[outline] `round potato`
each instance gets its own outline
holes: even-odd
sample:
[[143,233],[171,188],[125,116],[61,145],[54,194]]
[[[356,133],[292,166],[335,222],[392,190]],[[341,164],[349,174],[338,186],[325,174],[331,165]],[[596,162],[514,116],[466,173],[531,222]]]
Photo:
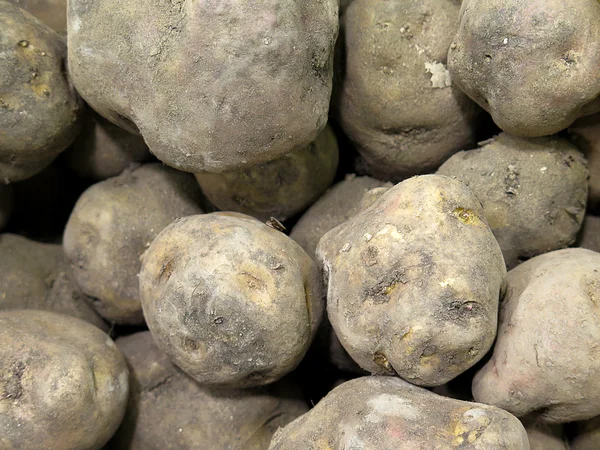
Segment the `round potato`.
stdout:
[[7,0],[25,10],[53,29],[58,33],[62,35],[66,35],[67,15],[67,0]]
[[117,429],[125,413],[128,395],[128,371],[125,360],[113,341],[102,331],[84,321],[63,315],[42,311],[0,311],[0,430],[0,449],[54,450],[91,450],[100,449]]
[[183,370],[202,384],[234,388],[256,386],[271,383],[293,370],[301,361],[309,346],[319,323],[323,309],[319,276],[315,265],[298,244],[285,235],[253,218],[237,213],[212,213],[180,219],[161,232],[144,255],[139,279],[142,304],[147,323],[157,344]]
[[338,162],[338,148],[336,138],[330,127],[326,127],[319,135],[316,140],[307,147],[290,153],[278,159],[239,171],[216,174],[204,173],[195,174],[197,180],[207,198],[220,210],[240,212],[264,221],[272,217],[282,221],[294,216],[308,207],[329,187],[335,178]]
[[11,185],[4,185],[0,183],[0,231],[7,225],[13,209],[13,193]]
[[600,114],[597,114],[577,120],[569,129],[570,136],[576,144],[584,153],[588,161],[589,171],[589,188],[588,205],[590,209],[596,211],[600,210]]
[[0,139],[0,180],[5,183],[18,181],[31,177],[46,167],[64,150],[72,143],[79,129],[79,119],[81,111],[80,99],[70,85],[64,70],[66,53],[65,41],[53,30],[25,11],[5,1],[0,1],[0,52],[3,62],[0,66]]
[[96,310],[107,320],[120,324],[134,325],[143,323],[143,315],[139,295],[138,274],[141,266],[140,257],[160,231],[177,218],[202,212],[198,205],[201,193],[193,177],[156,163],[145,165],[94,185],[83,193],[75,206],[65,229],[63,245],[65,253],[72,267],[74,278],[84,293],[93,298]]

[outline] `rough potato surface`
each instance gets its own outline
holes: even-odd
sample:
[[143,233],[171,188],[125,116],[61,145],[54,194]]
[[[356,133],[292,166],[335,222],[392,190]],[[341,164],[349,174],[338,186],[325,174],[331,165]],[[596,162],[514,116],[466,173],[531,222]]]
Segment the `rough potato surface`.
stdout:
[[590,116],[580,119],[573,124],[569,131],[572,139],[576,144],[585,154],[588,162],[589,172],[589,193],[588,200],[589,208],[596,211],[600,209],[600,114]]
[[0,430],[0,449],[52,450],[99,450],[118,428],[126,409],[128,393],[128,371],[125,360],[113,341],[102,331],[91,325],[78,319],[44,311],[0,311]]
[[93,185],[82,194],[74,208],[65,229],[63,244],[65,253],[72,267],[74,278],[84,293],[94,298],[94,307],[103,317],[112,322],[132,325],[144,323],[139,293],[138,273],[141,267],[140,257],[160,231],[179,217],[201,213],[199,206],[200,190],[193,177],[156,163],[147,165]]
[[474,450],[529,450],[526,432],[519,420],[501,409],[480,404],[445,398],[396,378],[386,377],[362,377],[345,383],[334,389],[310,411],[276,433],[268,450],[378,450],[382,449],[413,450],[443,450],[455,448]]
[[67,0],[7,0],[25,10],[53,29],[58,33],[62,35],[66,35],[67,17]]
[[459,5],[454,0],[354,0],[342,16],[342,26],[344,41],[340,42],[338,52],[339,70],[333,111],[346,133],[354,143],[362,158],[362,170],[382,180],[399,181],[409,176],[434,171],[451,154],[475,143],[475,119],[479,110],[467,96],[454,87],[446,65],[448,47],[458,26]]
[[157,344],[183,370],[202,384],[234,388],[262,385],[275,381],[295,368],[306,353],[320,320],[323,309],[318,271],[309,256],[290,238],[253,218],[237,213],[214,213],[184,218],[175,222],[161,232],[144,255],[140,279],[140,291],[145,318]]
[[512,268],[521,261],[540,254],[566,247],[574,243],[584,218],[586,208],[588,172],[585,159],[577,148],[564,139],[556,137],[532,138],[519,138],[502,133],[478,149],[460,152],[454,155],[438,169],[437,174],[459,178],[473,191],[483,207],[485,217],[501,248],[508,267]]
[[496,332],[498,304],[506,272],[500,248],[483,219],[483,210],[473,194],[463,183],[444,176],[430,175],[412,178],[393,187],[368,209],[327,233],[320,241],[317,256],[327,287],[327,308],[330,321],[343,346],[360,366],[375,374],[395,374],[415,384],[429,386],[440,385],[454,378],[480,360],[492,345]]
[[308,407],[291,385],[280,383],[264,388],[220,391],[203,388],[173,365],[166,354],[157,347],[148,331],[117,339],[117,345],[126,357],[130,367],[130,378],[131,392],[127,411],[123,423],[109,444],[109,448],[116,450],[146,450],[150,448],[166,450],[184,449],[193,450],[266,450],[275,431],[307,411]]
[[597,46],[600,41],[600,3],[596,0],[556,0],[534,1],[510,0],[464,0],[462,4],[460,26],[448,52],[448,63],[453,82],[482,107],[490,113],[498,126],[512,135],[530,137],[550,135],[568,127],[577,118],[600,110],[600,53]]
[[69,2],[68,29],[69,71],[79,92],[90,105],[103,116],[129,130],[138,129],[151,150],[160,160],[173,167],[188,172],[216,172],[237,170],[276,158],[309,145],[326,125],[332,84],[332,56],[338,30],[338,2],[334,0],[314,0],[200,1],[182,0],[163,2],[104,0],[74,0]]
[[326,127],[310,145],[302,149],[289,153],[278,159],[239,171],[216,174],[198,173],[196,177],[205,195],[219,210],[240,212],[264,221],[272,217],[282,221],[296,215],[314,202],[331,184],[335,177],[339,158],[336,138],[330,127]]
[[600,298],[600,254],[584,249],[560,250],[535,257],[510,271],[507,278],[507,293],[500,312],[498,336],[491,359],[477,374],[473,381],[473,395],[477,401],[498,406],[518,416],[532,415],[547,423],[560,423],[588,419],[600,413],[600,380],[597,375],[600,368],[600,361],[596,356],[600,334],[600,320],[595,299]]
[[7,224],[10,218],[13,209],[14,203],[14,198],[12,188],[10,185],[4,185],[0,183],[0,230],[2,230]]
[[68,80],[64,71],[66,52],[64,40],[53,30],[25,11],[5,1],[0,1],[0,52],[3,56],[0,68],[0,180],[4,183],[19,181],[31,177],[49,165],[74,139],[79,128],[80,100]]

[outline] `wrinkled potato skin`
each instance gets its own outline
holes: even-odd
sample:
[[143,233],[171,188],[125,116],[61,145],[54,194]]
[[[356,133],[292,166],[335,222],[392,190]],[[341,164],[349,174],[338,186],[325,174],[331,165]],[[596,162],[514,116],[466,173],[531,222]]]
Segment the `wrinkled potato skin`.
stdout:
[[125,412],[128,394],[128,371],[125,360],[114,343],[105,333],[93,326],[78,319],[44,311],[22,311],[0,311],[0,429],[0,448],[7,449],[50,450],[93,450],[101,448],[117,429]]
[[7,0],[25,10],[53,29],[58,33],[62,35],[66,35],[66,30],[67,0]]
[[100,181],[119,175],[134,164],[149,161],[152,157],[142,137],[131,133],[113,124],[95,113],[88,114],[84,123],[82,132],[75,141],[72,147],[67,153],[66,158],[69,168],[78,175],[82,177]]
[[66,53],[65,43],[57,33],[26,12],[8,2],[0,1],[0,51],[4,56],[0,71],[0,131],[0,173],[0,180],[5,183],[18,181],[31,177],[45,168],[67,147],[72,143],[79,129],[79,118],[81,111],[81,101],[67,79],[63,69]]
[[158,346],[170,356],[174,363],[202,384],[233,388],[263,385],[275,381],[291,371],[300,363],[310,344],[321,318],[323,308],[318,271],[312,260],[292,239],[253,218],[237,213],[212,213],[178,220],[161,232],[144,255],[140,279],[140,293],[146,321]]
[[600,217],[594,216],[586,215],[582,228],[580,236],[580,242],[579,246],[583,248],[591,250],[595,252],[600,252]]
[[597,278],[600,271],[600,254],[588,250],[576,248],[560,250],[535,257],[510,271],[507,278],[507,293],[500,311],[498,335],[491,360],[478,372],[473,381],[473,395],[477,401],[498,406],[520,417],[531,414],[548,423],[561,423],[588,419],[600,413],[600,380],[597,376],[600,364],[595,352],[600,338],[600,320],[595,299],[600,297],[600,283]]
[[553,134],[568,127],[577,118],[600,110],[600,53],[597,46],[600,41],[600,3],[596,0],[550,0],[535,2],[516,0],[463,0],[462,5],[460,26],[448,53],[448,64],[454,83],[489,113],[500,128],[516,136],[533,137]]
[[597,450],[600,446],[600,417],[596,417],[584,422],[577,423],[574,431],[575,435],[570,442],[570,450]]
[[328,125],[308,147],[289,153],[278,159],[239,171],[218,174],[202,173],[194,174],[207,198],[220,210],[240,212],[264,221],[272,217],[282,221],[294,216],[313,203],[331,184],[335,177],[339,158],[336,137]]
[[[373,177],[397,182],[409,176],[434,171],[450,155],[475,143],[475,118],[480,111],[467,96],[452,86],[445,68],[447,51],[458,24],[459,5],[451,0],[394,0],[390,1],[370,0],[354,0],[342,17],[342,31],[345,41],[339,43],[340,79],[336,83],[333,112],[361,155],[361,169]],[[435,77],[428,71],[427,66],[437,73]]]
[[7,309],[30,309],[50,311],[78,318],[106,331],[108,326],[89,304],[86,298],[71,279],[69,267],[60,245],[39,243],[17,235],[5,233],[0,235],[0,310]]
[[362,368],[377,374],[396,374],[412,383],[427,386],[440,385],[452,379],[476,363],[489,350],[495,337],[498,303],[506,272],[500,248],[483,219],[483,212],[479,203],[465,185],[448,177],[428,175],[412,178],[393,187],[368,209],[327,233],[321,240],[317,249],[317,256],[327,287],[327,308],[329,318],[343,346]]
[[139,0],[124,3],[119,0],[88,1],[74,0],[69,3],[68,26],[69,71],[79,92],[90,105],[103,116],[129,130],[139,129],[150,149],[160,160],[177,169],[194,173],[231,171],[272,160],[309,145],[326,125],[332,84],[333,49],[338,30],[338,4],[336,0],[272,0],[215,2],[211,1],[183,1],[150,3]]
[[502,250],[505,261],[509,268],[516,266],[519,262],[537,255],[566,247],[574,243],[584,218],[586,209],[588,172],[585,158],[571,143],[558,137],[551,137],[524,139],[502,133],[481,148],[457,153],[441,166],[437,173],[459,179],[471,189],[483,206],[485,217]]
[[11,214],[13,210],[14,202],[14,198],[12,188],[10,185],[4,185],[0,184],[0,231],[6,226],[10,218]]
[[152,448],[164,450],[194,449],[203,450],[266,450],[275,431],[308,411],[308,407],[291,387],[281,383],[265,388],[231,391],[213,391],[203,388],[173,365],[165,353],[160,350],[153,341],[150,332],[141,332],[117,340],[117,344],[129,362],[131,392],[127,413],[121,426],[109,444],[112,450],[146,450]]
[[569,450],[568,444],[564,436],[562,425],[552,425],[532,423],[530,424],[524,424],[527,433],[530,446],[530,450]]
[[569,130],[571,137],[581,151],[583,151],[588,161],[589,173],[589,193],[588,200],[589,208],[596,211],[600,210],[600,114],[596,114],[576,121]]
[[411,450],[445,450],[451,448],[474,450],[529,450],[526,432],[520,422],[510,414],[495,407],[445,398],[396,378],[386,377],[362,377],[345,383],[334,389],[310,411],[276,433],[268,450],[336,450],[353,449],[376,450],[384,449]]
[[177,218],[202,212],[198,205],[201,193],[193,177],[156,163],[146,165],[94,185],[84,192],[77,202],[65,229],[63,244],[65,253],[72,267],[74,278],[84,293],[94,298],[94,307],[107,320],[120,324],[134,325],[143,323],[143,315],[139,295],[138,274],[141,266],[140,257],[161,230]]

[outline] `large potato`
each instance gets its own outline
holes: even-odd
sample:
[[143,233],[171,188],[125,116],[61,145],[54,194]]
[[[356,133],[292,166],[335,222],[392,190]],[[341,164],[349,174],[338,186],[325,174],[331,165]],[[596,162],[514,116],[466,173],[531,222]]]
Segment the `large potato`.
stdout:
[[600,113],[587,117],[578,120],[568,129],[572,139],[585,154],[588,160],[589,172],[589,195],[588,200],[590,209],[597,210],[600,208]]
[[125,412],[128,395],[128,371],[125,360],[114,343],[106,334],[95,327],[78,319],[44,311],[0,311],[0,430],[0,449],[53,450],[89,450],[100,449],[117,429]]
[[58,34],[66,35],[67,15],[67,0],[8,0],[36,17],[41,21],[55,30]]
[[467,96],[454,87],[445,65],[448,47],[458,26],[459,5],[454,0],[354,0],[342,16],[342,35],[345,40],[339,44],[339,70],[333,111],[346,133],[355,144],[362,158],[363,169],[369,174],[384,180],[400,181],[407,176],[434,171],[451,154],[475,143],[475,118],[479,110]]
[[140,0],[128,1],[125,8],[121,0],[86,1],[69,1],[68,29],[69,71],[78,90],[88,103],[103,116],[129,130],[139,130],[153,153],[166,164],[188,172],[216,172],[236,170],[271,160],[309,145],[326,125],[332,82],[332,56],[338,30],[338,2],[334,0],[260,0],[249,3],[244,1],[193,1],[151,2]]
[[307,411],[307,405],[289,385],[280,383],[268,387],[243,390],[216,391],[203,388],[173,365],[165,353],[156,346],[149,332],[141,332],[117,340],[117,345],[127,359],[130,367],[130,380],[131,390],[128,408],[123,423],[108,446],[114,450],[179,449],[194,450],[266,450],[275,431]]
[[439,168],[437,174],[455,177],[464,182],[473,191],[483,207],[484,215],[501,248],[508,267],[514,267],[520,261],[544,253],[566,247],[574,243],[584,218],[586,206],[588,173],[585,158],[574,146],[564,139],[556,137],[534,138],[519,138],[502,133],[478,149],[461,152],[453,156]]
[[64,41],[57,33],[23,10],[7,2],[0,0],[0,52],[2,59],[0,66],[0,179],[4,183],[18,181],[31,177],[49,165],[74,139],[79,128],[80,100],[68,81],[64,72],[66,49]]
[[219,209],[225,211],[235,211],[249,215],[261,220],[269,220],[271,216],[282,221],[294,216],[308,207],[329,187],[335,178],[338,162],[338,148],[336,138],[330,127],[326,127],[319,135],[315,141],[305,148],[289,153],[278,159],[242,170],[217,174],[205,173],[197,173],[196,178],[207,198]]
[[13,209],[13,193],[11,185],[4,185],[0,183],[0,231],[7,225]]
[[449,49],[448,62],[453,81],[470,97],[490,113],[498,126],[513,135],[531,137],[549,135],[568,127],[577,118],[600,110],[600,53],[598,47],[600,40],[600,2],[596,0],[555,0],[533,1],[511,0],[463,0],[462,5],[460,27]]
[[480,360],[491,347],[496,331],[498,305],[506,271],[500,248],[483,218],[483,210],[473,194],[463,183],[444,176],[428,175],[412,178],[393,187],[368,209],[327,233],[320,241],[317,255],[327,286],[327,308],[330,321],[343,346],[360,366],[371,372],[381,374],[395,374],[415,384],[430,386],[440,385],[452,379]]
[[144,255],[139,283],[144,315],[157,345],[170,356],[177,365],[202,384],[232,387],[247,387],[267,384],[280,378],[294,369],[306,353],[320,320],[323,308],[318,273],[315,265],[298,244],[280,232],[250,217],[237,213],[214,213],[184,218],[173,223],[160,233]]
[[442,450],[456,448],[472,450],[529,450],[527,435],[519,420],[499,408],[442,397],[396,378],[386,377],[363,377],[345,383],[334,389],[310,411],[276,433],[268,450],[427,450]]
[[600,414],[600,360],[597,356],[600,339],[600,318],[597,301],[600,297],[600,254],[584,249],[560,250],[535,257],[510,271],[507,278],[507,294],[501,308],[498,335],[491,360],[479,371],[473,381],[473,394],[477,401],[498,406],[518,416],[533,415],[548,423],[560,423],[587,419]]
[[160,231],[177,218],[199,213],[200,190],[193,177],[156,163],[145,165],[94,185],[84,192],[76,204],[65,229],[63,247],[72,268],[75,279],[83,292],[94,299],[94,306],[103,317],[112,322],[134,325],[143,323],[143,315],[139,295],[138,274],[141,266],[140,257]]

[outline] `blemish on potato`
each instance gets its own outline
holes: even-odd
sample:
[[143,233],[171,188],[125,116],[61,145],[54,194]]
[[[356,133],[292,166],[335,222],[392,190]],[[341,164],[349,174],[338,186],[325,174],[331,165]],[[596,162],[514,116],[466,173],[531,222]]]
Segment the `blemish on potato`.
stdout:
[[460,207],[454,210],[453,213],[455,217],[465,224],[470,225],[481,225],[482,223],[481,219],[471,210]]

